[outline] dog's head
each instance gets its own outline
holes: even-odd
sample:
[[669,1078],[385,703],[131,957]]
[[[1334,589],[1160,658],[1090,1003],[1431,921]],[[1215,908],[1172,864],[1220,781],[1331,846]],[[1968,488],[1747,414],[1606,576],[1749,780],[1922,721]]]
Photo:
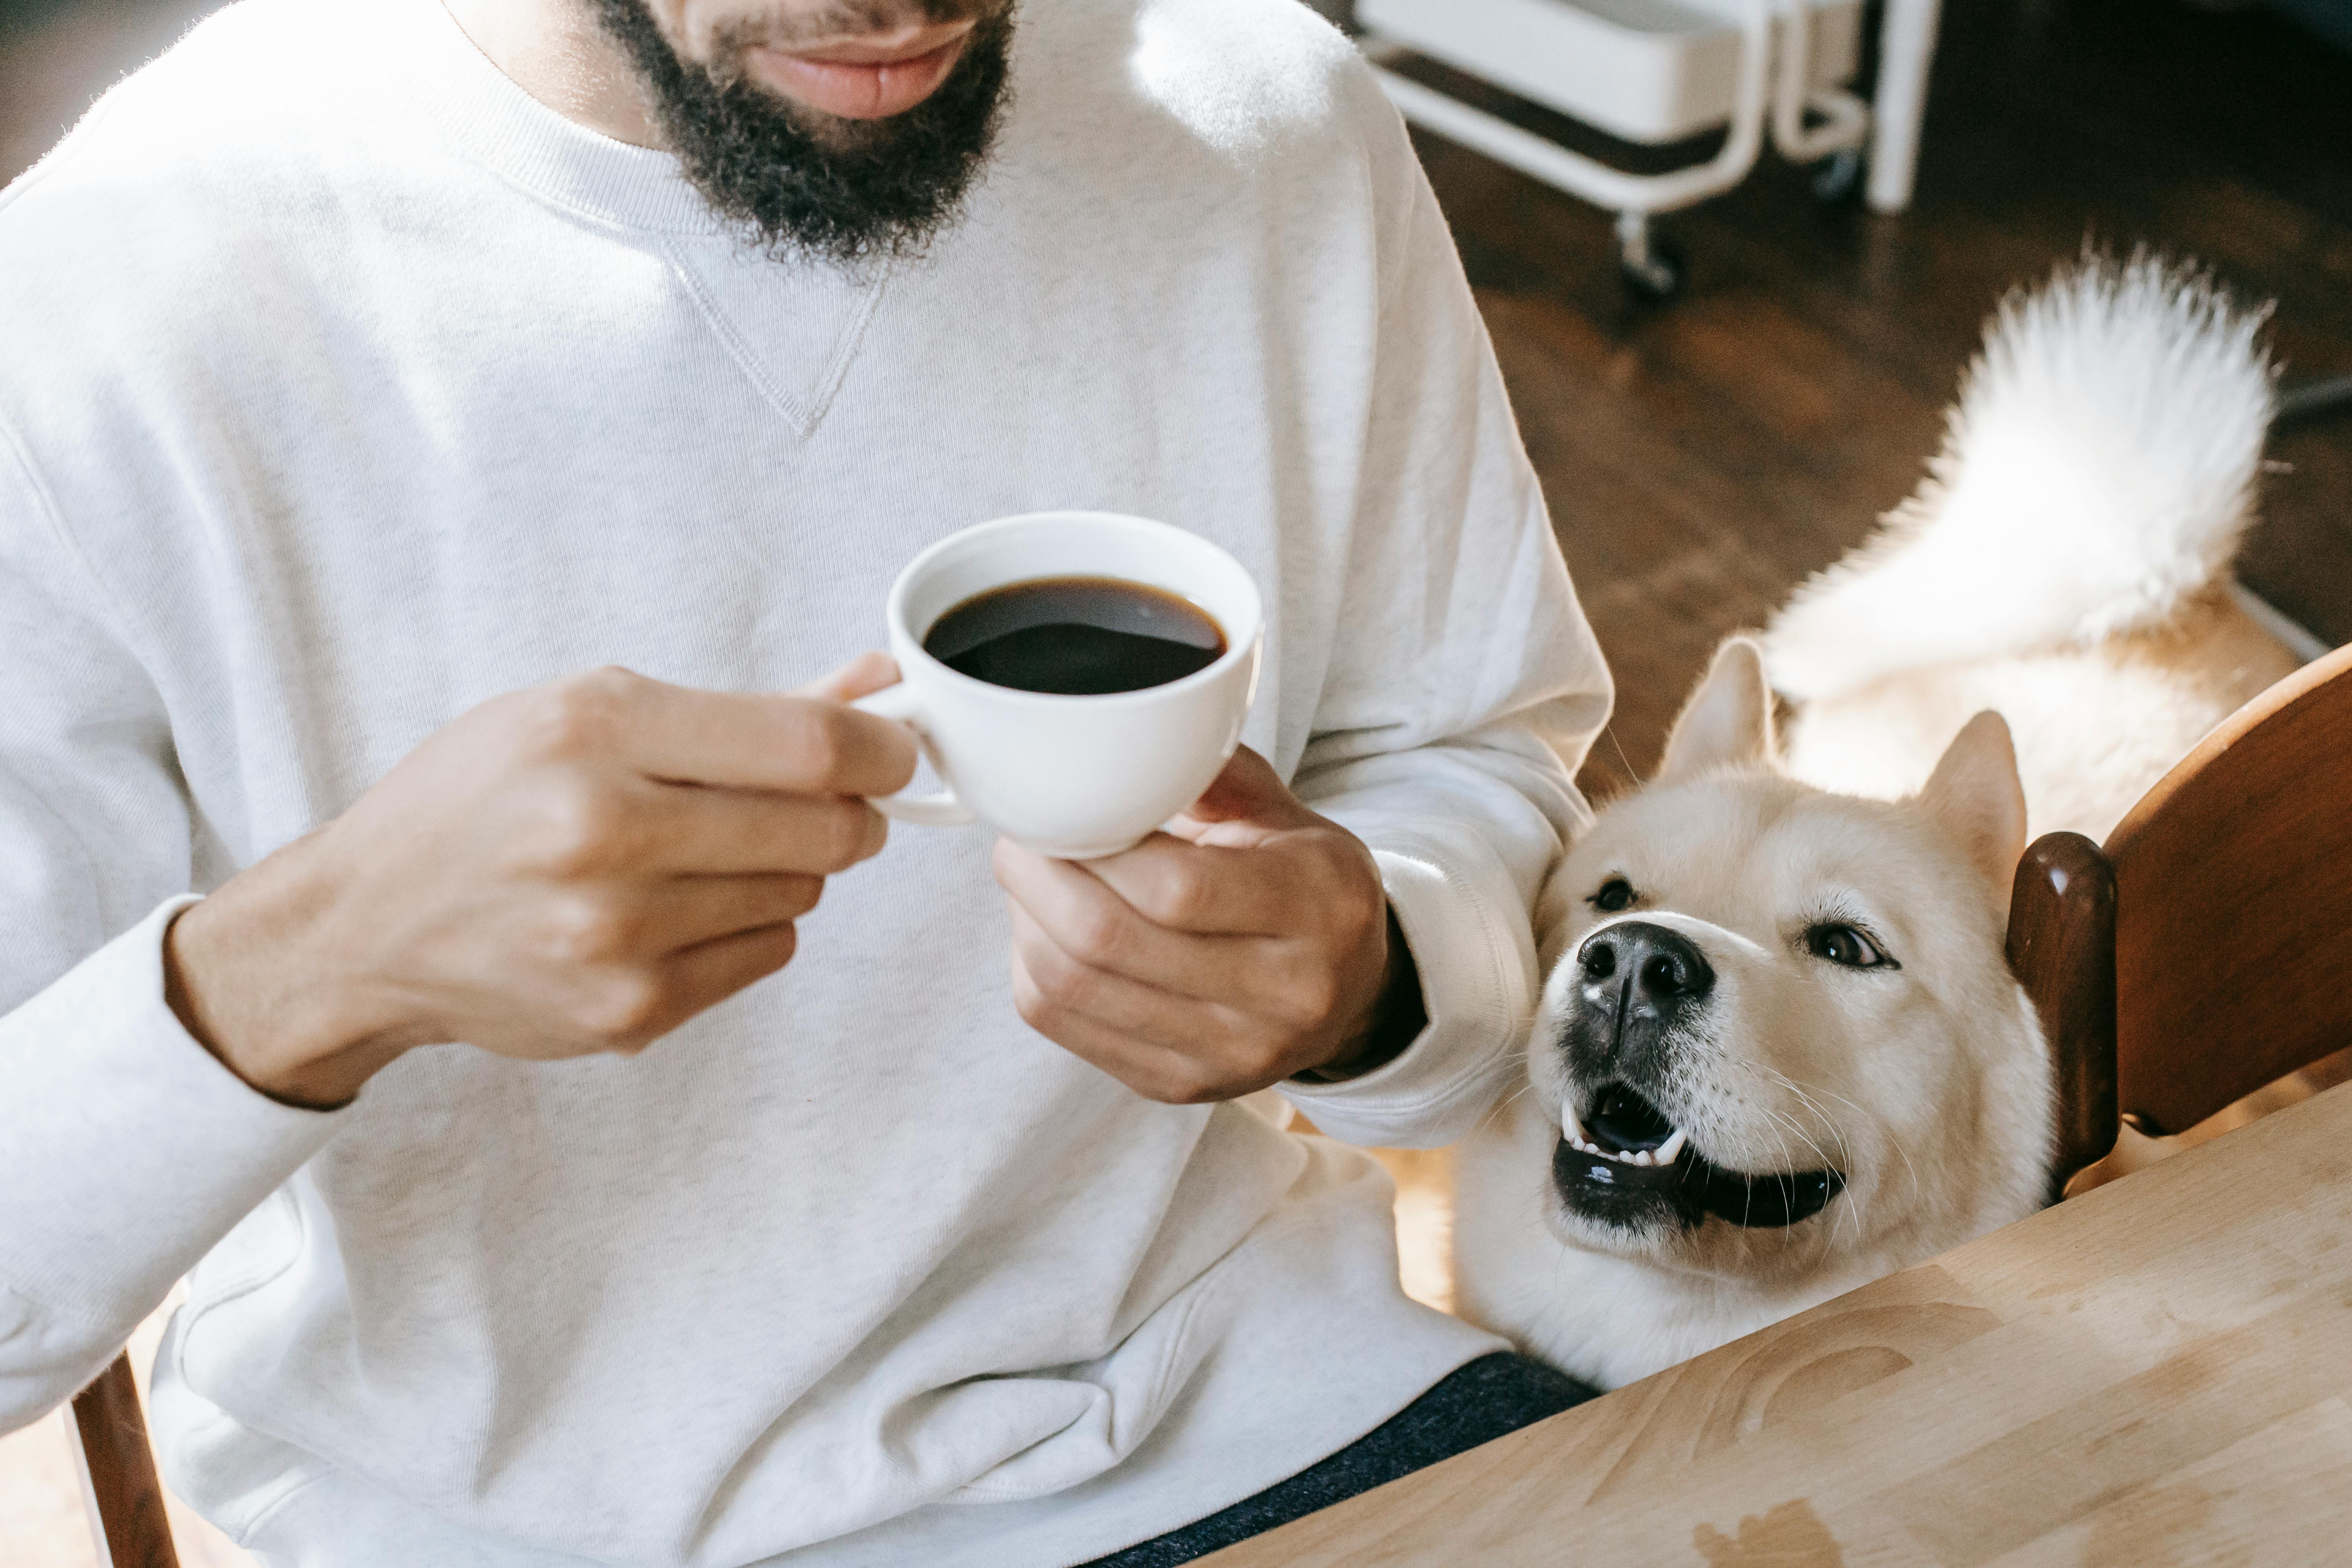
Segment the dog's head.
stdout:
[[1775,772],[1769,693],[1756,645],[1738,638],[1725,646],[1675,726],[1656,780],[1607,809],[1551,877],[1539,914],[1547,982],[1529,1052],[1530,1093],[1561,1127],[1551,1158],[1549,1222],[1568,1244],[1698,1274],[1784,1279],[1873,1261],[1897,1268],[2032,1209],[2049,1164],[2052,1080],[2040,1030],[2003,958],[2009,886],[2023,844],[2024,805],[2006,725],[1982,713],[1956,738],[1922,795],[1892,805],[1824,794]]

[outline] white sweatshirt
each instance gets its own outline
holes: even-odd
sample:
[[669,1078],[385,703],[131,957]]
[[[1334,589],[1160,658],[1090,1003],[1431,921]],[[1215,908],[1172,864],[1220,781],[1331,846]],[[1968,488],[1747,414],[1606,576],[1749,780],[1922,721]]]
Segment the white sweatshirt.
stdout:
[[530,99],[478,54],[434,0],[245,0],[119,88],[0,205],[0,1428],[67,1398],[187,1270],[194,1278],[155,1370],[156,1444],[173,1488],[274,1564],[1066,1564],[1182,1525],[1336,1451],[1494,1342],[1399,1293],[1385,1176],[1356,1149],[1279,1133],[1243,1109],[1154,1105],[1025,1028],[1009,998],[1007,921],[982,831],[899,828],[881,858],[834,881],[792,964],[635,1058],[527,1065],[454,1044],[411,1052],[337,1113],[295,1110],[249,1091],[186,1036],[161,998],[158,932],[172,910],[337,814],[426,735],[488,696],[606,662],[703,689],[782,689],[881,642],[886,586],[928,542],[987,517],[1060,505],[1145,513],[1213,537],[1256,573],[1272,620],[1249,743],[1378,851],[1433,1019],[1405,1056],[1358,1082],[1290,1093],[1326,1131],[1359,1142],[1444,1142],[1486,1106],[1531,1001],[1530,900],[1582,805],[1569,782],[1609,698],[1463,276],[1400,124],[1341,37],[1291,0],[1030,0],[1000,157],[930,259],[867,279],[745,258],[663,155],[602,140]]

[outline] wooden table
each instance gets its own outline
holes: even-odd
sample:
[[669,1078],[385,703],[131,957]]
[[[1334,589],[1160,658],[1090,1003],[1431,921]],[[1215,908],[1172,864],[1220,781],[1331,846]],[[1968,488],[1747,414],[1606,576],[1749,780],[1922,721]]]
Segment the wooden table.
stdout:
[[1205,1560],[1219,1568],[1474,1564],[1480,1568],[1604,1568],[1649,1563],[1718,1568],[1910,1565],[2329,1565],[2352,1563],[2352,1085],[2344,1086],[1643,1382]]

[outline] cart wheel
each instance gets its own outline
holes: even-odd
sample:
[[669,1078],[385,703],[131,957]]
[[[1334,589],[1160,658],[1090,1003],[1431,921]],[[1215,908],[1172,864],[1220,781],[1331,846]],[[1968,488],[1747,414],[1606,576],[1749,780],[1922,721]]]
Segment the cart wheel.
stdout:
[[1620,257],[1620,277],[1629,293],[1645,303],[1663,303],[1679,291],[1685,278],[1685,261],[1679,247],[1662,238],[1652,238],[1644,258]]
[[1825,206],[1839,207],[1848,205],[1856,200],[1863,189],[1867,171],[1867,158],[1860,147],[1843,149],[1822,160],[1815,166],[1812,178],[1813,191],[1818,201]]

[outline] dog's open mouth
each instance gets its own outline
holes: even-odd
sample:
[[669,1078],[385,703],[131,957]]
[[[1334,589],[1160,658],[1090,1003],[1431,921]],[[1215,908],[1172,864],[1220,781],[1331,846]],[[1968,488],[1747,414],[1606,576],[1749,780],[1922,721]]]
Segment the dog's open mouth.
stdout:
[[1787,1227],[1814,1215],[1843,1190],[1846,1177],[1836,1170],[1749,1174],[1717,1165],[1691,1145],[1688,1136],[1641,1094],[1623,1083],[1611,1082],[1590,1093],[1589,1109],[1580,1113],[1574,1089],[1562,1106],[1562,1136],[1552,1159],[1555,1183],[1570,1210],[1622,1224],[1654,1223],[1667,1208],[1686,1226],[1695,1226],[1710,1214],[1747,1226]]

